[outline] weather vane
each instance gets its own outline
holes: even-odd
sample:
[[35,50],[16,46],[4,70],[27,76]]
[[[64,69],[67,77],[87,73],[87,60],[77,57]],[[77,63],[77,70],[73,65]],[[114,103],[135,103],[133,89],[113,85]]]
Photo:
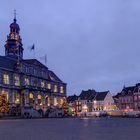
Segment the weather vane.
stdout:
[[14,10],[14,19],[16,19],[16,14],[17,16],[16,10]]

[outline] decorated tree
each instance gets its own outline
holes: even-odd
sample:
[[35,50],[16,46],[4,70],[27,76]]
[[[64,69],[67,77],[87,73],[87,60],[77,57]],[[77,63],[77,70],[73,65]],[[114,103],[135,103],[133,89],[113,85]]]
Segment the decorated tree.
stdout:
[[9,111],[9,107],[8,102],[6,98],[6,95],[2,94],[0,96],[0,113],[8,113]]

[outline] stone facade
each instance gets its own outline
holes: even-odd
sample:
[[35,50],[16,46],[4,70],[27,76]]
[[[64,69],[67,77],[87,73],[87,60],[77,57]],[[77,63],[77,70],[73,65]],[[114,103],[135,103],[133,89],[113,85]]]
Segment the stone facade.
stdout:
[[10,33],[7,37],[7,39],[5,47],[5,56],[0,56],[0,94],[5,94],[7,98],[8,103],[9,101],[10,108],[15,107],[20,108],[26,106],[31,106],[37,110],[41,109],[45,112],[49,107],[62,107],[63,102],[66,98],[66,83],[62,82],[56,75],[53,71],[49,70],[48,67],[43,64],[37,60],[35,59],[23,59],[23,51],[21,39],[19,32],[20,29],[18,24],[16,23],[16,19],[14,19],[14,21],[10,26]]
[[100,111],[98,110],[103,111],[101,110],[105,111],[114,110],[115,109],[114,104],[114,100],[110,92],[108,91],[104,91],[106,92],[98,92],[96,96],[92,101],[93,107],[93,111]]
[[140,111],[140,84],[136,84],[136,86],[134,92],[134,110],[139,111]]
[[134,85],[136,86],[124,87],[121,92],[117,94],[118,102],[118,106],[120,110],[125,110],[127,111],[132,110],[136,110],[134,111],[140,110],[140,84],[138,83],[139,84]]

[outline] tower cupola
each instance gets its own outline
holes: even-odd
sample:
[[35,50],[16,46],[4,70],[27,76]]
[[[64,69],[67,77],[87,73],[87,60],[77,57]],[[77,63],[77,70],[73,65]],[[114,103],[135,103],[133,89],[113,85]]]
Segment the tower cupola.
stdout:
[[23,50],[24,50],[22,46],[23,46],[22,44],[22,40],[19,33],[20,29],[19,25],[17,23],[16,17],[16,13],[14,10],[14,16],[13,23],[10,24],[10,32],[8,36],[7,35],[7,40],[5,46],[5,55],[9,57],[11,57],[17,59],[22,59],[23,57]]
[[13,23],[10,24],[10,31],[13,32],[19,33],[20,29],[18,24],[15,22],[17,21],[16,18],[14,18]]

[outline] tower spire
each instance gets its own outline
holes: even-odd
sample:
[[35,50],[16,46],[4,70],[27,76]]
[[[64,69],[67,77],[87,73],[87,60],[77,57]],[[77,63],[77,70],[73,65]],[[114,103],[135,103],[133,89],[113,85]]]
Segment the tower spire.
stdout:
[[16,16],[17,14],[15,8],[14,10],[14,22],[16,22]]

